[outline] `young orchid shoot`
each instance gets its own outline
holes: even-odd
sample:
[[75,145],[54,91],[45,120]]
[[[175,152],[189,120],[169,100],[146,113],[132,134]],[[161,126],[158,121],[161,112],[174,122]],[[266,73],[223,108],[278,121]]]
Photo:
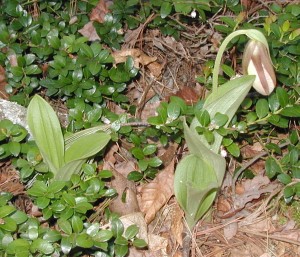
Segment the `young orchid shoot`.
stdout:
[[[235,31],[226,37],[220,47],[216,59],[213,74],[213,86],[211,94],[206,99],[203,106],[203,110],[207,112],[212,117],[218,114],[222,114],[227,116],[228,120],[224,127],[227,127],[240,105],[247,95],[252,86],[263,95],[268,95],[274,90],[276,83],[275,74],[269,52],[268,44],[264,35],[256,29]],[[194,227],[198,220],[202,218],[208,211],[213,203],[218,190],[221,186],[225,174],[226,166],[225,158],[219,154],[223,137],[214,131],[214,142],[208,142],[204,136],[197,133],[197,128],[202,126],[196,116],[192,122],[189,128],[184,121],[184,129],[185,137],[189,153],[178,165],[175,172],[174,191],[178,202],[185,212],[187,222],[191,230]],[[222,56],[229,42],[235,37],[241,35],[245,35],[249,37],[250,41],[246,47],[243,59],[243,65],[244,75],[238,78],[231,80],[220,86],[218,84],[218,77]]]

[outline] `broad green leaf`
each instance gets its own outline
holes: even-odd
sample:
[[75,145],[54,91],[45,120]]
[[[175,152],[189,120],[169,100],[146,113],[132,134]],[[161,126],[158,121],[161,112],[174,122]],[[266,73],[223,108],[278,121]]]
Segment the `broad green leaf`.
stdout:
[[53,179],[59,181],[69,181],[72,175],[74,174],[78,174],[80,171],[82,167],[82,166],[86,161],[86,159],[79,159],[81,160],[76,160],[68,163],[61,168],[59,170],[55,175]]
[[3,218],[11,214],[16,211],[16,208],[13,206],[8,205],[0,207],[0,218]]
[[42,209],[46,208],[49,204],[50,203],[50,199],[46,197],[42,196],[43,197],[38,197],[36,200],[36,204],[38,207],[38,208]]
[[283,174],[279,174],[277,177],[278,180],[282,183],[286,185],[292,182],[292,180],[290,176],[288,174],[282,173]]
[[36,94],[31,101],[28,107],[27,113],[27,117],[28,125],[38,147],[42,155],[44,160],[48,165],[50,169],[55,175],[59,169],[64,165],[64,142],[62,133],[60,125],[58,118],[56,114],[52,108],[43,98]]
[[84,159],[88,158],[94,155],[104,148],[107,145],[111,138],[109,134],[103,132],[99,132],[93,134],[80,137],[66,148],[65,155],[65,162],[68,163],[75,160]]
[[114,246],[115,256],[118,257],[123,257],[127,255],[128,251],[128,245],[116,245]]
[[128,82],[130,80],[130,76],[129,72],[126,71],[119,66],[116,68],[111,68],[108,73],[111,80],[117,83]]
[[223,126],[228,122],[228,118],[226,114],[224,114],[217,112],[214,117],[212,121],[212,123],[213,123],[218,126]]
[[240,155],[240,150],[239,146],[235,143],[233,143],[228,146],[226,148],[231,155],[235,157],[239,157]]
[[83,223],[81,219],[77,216],[73,216],[71,219],[71,222],[73,230],[76,233],[80,233],[83,229]]
[[81,52],[86,56],[91,59],[92,57],[93,59],[94,55],[92,48],[88,45],[86,44],[82,44],[80,47],[80,52]]
[[131,225],[128,227],[127,228],[124,235],[126,237],[124,238],[131,239],[133,238],[138,234],[139,230],[139,229],[137,225],[133,224],[134,225]]
[[204,127],[208,126],[210,122],[210,116],[207,110],[203,109],[205,110],[202,110],[198,112],[196,112],[196,116],[200,124]]
[[278,110],[280,106],[279,100],[277,96],[277,94],[273,93],[268,97],[268,99],[269,107],[272,112],[274,112]]
[[46,255],[49,255],[54,252],[54,248],[51,243],[50,243],[43,239],[39,238],[37,238],[37,239],[33,241],[30,247],[31,252],[36,253],[34,252],[38,252],[37,251]]
[[[228,121],[225,125],[225,128],[235,114],[240,105],[245,98],[249,91],[255,79],[255,76],[243,76],[232,80],[218,87],[218,90],[208,96],[204,104],[203,109],[207,110],[211,117],[215,116],[217,112],[224,114],[228,116]],[[200,136],[202,143],[214,151],[212,152],[218,153],[221,145],[222,140],[222,136],[215,132],[215,139],[212,145],[210,145],[206,142],[204,136]],[[199,121],[194,117],[191,126],[192,131],[195,127],[200,126]]]
[[28,257],[29,255],[30,242],[28,240],[24,239],[16,239],[10,243],[6,249],[6,253],[9,254],[14,255],[18,252],[28,252]]
[[283,108],[286,107],[286,106],[289,102],[289,97],[285,89],[284,89],[280,87],[279,86],[276,90],[276,94],[281,107]]
[[0,228],[0,232],[1,230],[1,229],[9,232],[13,232],[17,230],[17,224],[15,220],[13,218],[9,217],[5,217],[1,219]]
[[127,239],[122,236],[118,236],[115,240],[114,243],[118,245],[128,245],[128,243]]
[[212,167],[214,167],[214,172],[216,175],[218,181],[218,185],[221,186],[225,172],[226,166],[226,162],[224,158],[218,154],[215,153],[211,150],[205,146],[201,139],[201,136],[197,134],[197,133],[187,126],[187,125],[184,121],[184,133],[186,142],[190,153],[198,156],[204,160]]
[[150,144],[143,148],[143,151],[144,155],[150,155],[156,152],[157,148],[158,147],[154,144]]
[[143,248],[147,246],[147,243],[142,239],[135,239],[133,242],[133,246],[139,248]]
[[61,242],[61,249],[64,254],[68,254],[71,250],[73,245],[71,238],[68,236],[63,236]]
[[160,166],[162,164],[162,160],[161,160],[156,156],[152,158],[151,158],[147,161],[148,165],[155,168]]
[[54,194],[59,192],[60,191],[66,186],[66,182],[62,181],[54,181],[50,183],[48,187],[47,191],[49,194],[54,193]]
[[271,179],[272,178],[277,174],[281,174],[282,173],[282,169],[278,163],[275,159],[274,157],[268,157],[265,164],[266,171],[266,175]]
[[142,179],[143,178],[143,174],[141,172],[135,171],[133,171],[129,173],[127,177],[128,180],[134,181],[138,181]]
[[46,240],[46,241],[51,243],[59,241],[62,237],[60,233],[56,230],[49,230],[43,235],[43,239]]
[[89,62],[87,65],[88,70],[90,71],[93,76],[95,76],[99,71],[100,73],[101,67],[101,65],[97,62]]
[[119,219],[116,218],[111,221],[111,229],[115,237],[121,236],[123,234],[124,230],[124,226],[120,219]]
[[100,228],[100,227],[99,223],[94,223],[90,225],[89,226],[86,231],[86,233],[92,237],[96,236]]
[[269,111],[269,105],[267,100],[265,99],[259,99],[256,104],[256,113],[259,119],[263,118],[267,116]]
[[99,131],[103,131],[104,132],[109,130],[110,126],[111,125],[100,125],[102,126],[98,126],[86,129],[73,134],[65,138],[65,146],[67,150],[75,141],[76,141],[82,137],[93,134]]
[[10,215],[10,216],[18,225],[24,223],[26,220],[27,222],[28,217],[24,212],[17,210],[17,211]]
[[161,4],[160,14],[161,18],[165,19],[163,18],[165,18],[171,13],[172,9],[172,5],[171,3],[167,1],[163,1],[162,6]]
[[71,234],[72,232],[72,227],[69,221],[61,218],[57,220],[57,223],[60,229],[67,234]]
[[186,219],[189,226],[192,229],[196,223],[208,210],[211,206],[213,202],[217,192],[219,185],[217,177],[214,169],[205,159],[198,156],[194,154],[190,154],[182,159],[179,163],[177,167],[175,172],[174,185],[174,192],[177,199],[180,205],[184,210],[186,214]]
[[103,230],[105,229],[101,230],[100,230],[94,238],[96,238],[94,239],[100,242],[106,242],[110,240],[113,236],[113,232],[109,230]]
[[76,238],[76,245],[83,248],[91,248],[93,245],[93,241],[91,237],[89,235],[85,234],[79,234]]
[[300,116],[300,105],[294,105],[296,106],[291,106],[283,108],[281,112],[279,113],[282,115],[288,117],[294,117],[299,118]]
[[167,111],[168,118],[172,121],[178,118],[180,114],[180,107],[177,103],[173,102],[172,102],[168,104]]
[[37,196],[35,197],[44,196],[46,194],[47,190],[47,184],[46,186],[45,182],[41,181],[35,181],[35,182],[31,188],[27,190],[27,193],[32,196]]

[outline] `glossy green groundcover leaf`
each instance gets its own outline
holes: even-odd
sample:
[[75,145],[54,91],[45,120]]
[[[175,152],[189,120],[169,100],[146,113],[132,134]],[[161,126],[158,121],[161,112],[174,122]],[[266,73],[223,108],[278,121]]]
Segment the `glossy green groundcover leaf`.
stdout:
[[45,162],[47,163],[51,171],[55,174],[58,172],[59,168],[64,165],[64,142],[60,124],[58,118],[56,114],[49,104],[41,97],[39,95],[35,95],[31,101],[28,107],[27,116],[28,125],[32,134],[41,153]]

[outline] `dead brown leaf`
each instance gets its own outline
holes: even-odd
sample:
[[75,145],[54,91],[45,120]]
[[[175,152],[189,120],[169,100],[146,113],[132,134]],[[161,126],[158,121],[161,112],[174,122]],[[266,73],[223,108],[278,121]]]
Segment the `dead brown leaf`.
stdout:
[[233,222],[231,223],[230,223],[224,227],[224,235],[227,240],[229,240],[234,237],[237,233],[238,229],[238,224],[237,222]]
[[84,27],[82,29],[78,30],[78,32],[89,39],[89,41],[93,41],[100,40],[100,38],[97,33],[93,25],[93,21],[91,21],[84,25]]
[[113,2],[114,1],[109,0],[100,0],[97,5],[92,11],[90,15],[90,20],[92,21],[96,21],[100,23],[103,23],[104,21],[105,15],[110,12],[109,7]]
[[192,105],[198,102],[198,101],[200,97],[194,88],[187,86],[183,86],[176,92],[175,96],[177,96],[181,98],[185,101],[187,105]]
[[267,193],[271,193],[279,186],[276,184],[271,184],[269,178],[266,176],[258,175],[251,180],[246,180],[243,184],[244,189],[244,193],[240,195],[236,195],[235,199],[234,200],[234,205],[236,210],[239,209],[244,208],[246,204],[250,202],[255,199],[257,199],[263,194]]
[[174,158],[167,167],[157,175],[155,179],[138,190],[141,192],[141,196],[139,200],[139,205],[141,210],[145,215],[145,219],[147,223],[150,223],[154,218],[156,214],[161,208],[170,198],[173,194],[174,169]]
[[157,78],[162,74],[162,71],[164,67],[159,63],[155,61],[156,62],[149,63],[149,65],[147,66],[153,76]]
[[114,155],[118,148],[117,146],[113,146],[108,152],[105,157],[103,168],[105,170],[111,170],[113,174],[113,178],[110,183],[110,187],[116,189],[118,196],[112,202],[109,207],[111,211],[115,212],[121,215],[124,215],[140,211],[137,200],[136,189],[135,183],[132,181],[130,181],[115,169],[115,164],[116,160]]
[[5,74],[5,70],[0,64],[0,98],[4,99],[8,99],[8,94],[6,92],[5,87],[7,83]]
[[128,56],[131,56],[133,58],[134,62],[134,67],[139,68],[140,64],[144,66],[146,66],[151,63],[155,61],[156,61],[157,57],[151,57],[147,55],[142,51],[139,49],[123,49],[125,50],[117,51],[113,52],[112,55],[115,61],[115,64],[122,63],[124,63],[127,59]]
[[183,239],[182,237],[183,229],[183,225],[182,218],[184,215],[184,213],[177,203],[176,204],[173,211],[171,227],[172,237],[173,235],[177,242],[182,248]]

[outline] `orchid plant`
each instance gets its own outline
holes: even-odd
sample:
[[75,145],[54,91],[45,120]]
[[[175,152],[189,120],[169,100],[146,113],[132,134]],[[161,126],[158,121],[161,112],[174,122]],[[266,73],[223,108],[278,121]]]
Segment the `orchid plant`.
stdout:
[[[263,95],[269,95],[274,89],[276,85],[276,78],[269,52],[269,48],[266,38],[260,31],[253,29],[236,31],[227,36],[221,45],[217,55],[213,72],[213,86],[212,91],[205,101],[203,108],[213,118],[217,113],[227,115],[228,119],[224,127],[227,127],[242,102],[245,98],[252,86],[258,92]],[[220,155],[220,150],[223,136],[214,131],[215,140],[210,144],[203,135],[197,134],[197,128],[202,126],[196,116],[189,127],[184,120],[184,132],[189,154],[182,159],[177,166],[175,173],[174,188],[175,195],[180,205],[185,212],[187,224],[191,230],[194,227],[198,220],[202,218],[210,208],[222,183],[225,174],[226,166],[225,158]],[[249,41],[244,52],[242,63],[244,75],[234,79],[218,87],[218,77],[222,56],[229,42],[235,37],[245,35],[249,37]]]

